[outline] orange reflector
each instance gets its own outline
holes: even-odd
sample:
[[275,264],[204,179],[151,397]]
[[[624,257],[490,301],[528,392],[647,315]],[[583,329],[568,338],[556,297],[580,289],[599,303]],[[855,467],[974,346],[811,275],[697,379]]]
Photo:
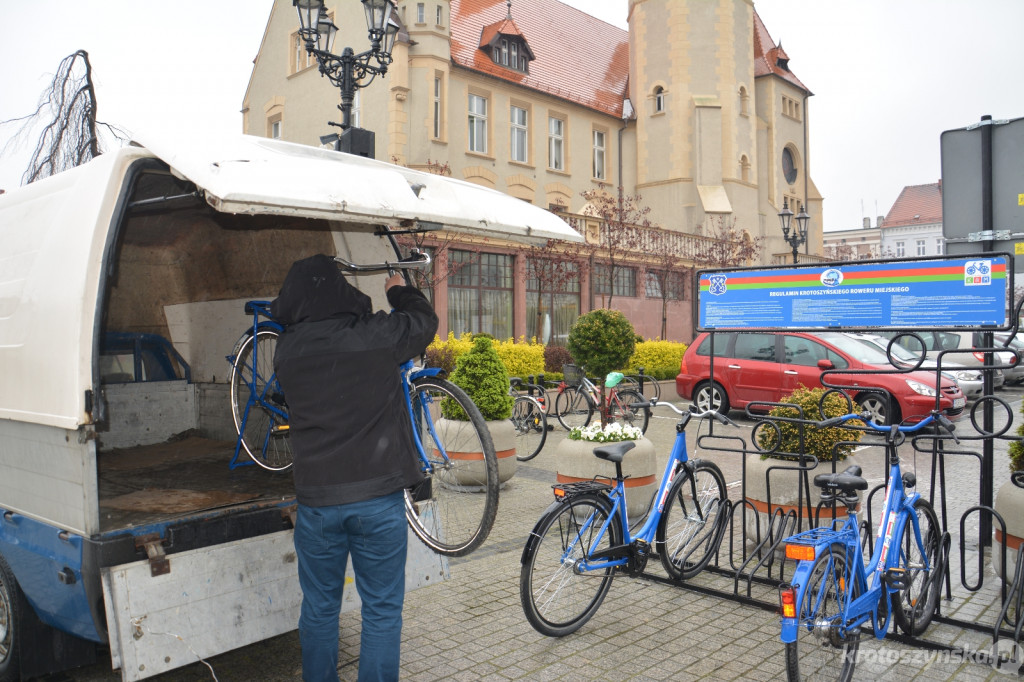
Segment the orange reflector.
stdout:
[[782,590],[780,594],[782,606],[782,616],[790,618],[796,618],[796,609],[795,602],[796,600],[795,589],[791,588],[790,589]]
[[809,561],[815,559],[815,548],[809,545],[791,544],[786,545],[785,553],[787,558],[796,560]]
[[564,497],[566,493],[564,489],[560,488],[553,488],[554,493],[555,497]]

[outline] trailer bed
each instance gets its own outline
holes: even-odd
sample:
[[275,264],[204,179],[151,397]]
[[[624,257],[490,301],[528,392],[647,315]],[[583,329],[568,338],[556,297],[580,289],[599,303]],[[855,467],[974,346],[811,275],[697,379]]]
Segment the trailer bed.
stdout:
[[231,469],[229,464],[234,453],[235,442],[190,436],[171,442],[111,450],[97,454],[101,533],[187,517],[220,509],[277,505],[295,495],[291,471],[271,472],[252,464]]

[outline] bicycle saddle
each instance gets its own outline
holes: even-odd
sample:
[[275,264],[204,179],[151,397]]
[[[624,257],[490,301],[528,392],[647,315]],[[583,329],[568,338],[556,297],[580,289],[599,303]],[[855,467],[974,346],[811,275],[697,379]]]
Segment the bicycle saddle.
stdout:
[[634,448],[636,444],[635,441],[621,441],[601,446],[594,448],[593,452],[596,457],[615,463],[621,463],[625,454],[630,450]]
[[827,492],[841,491],[848,494],[858,490],[866,490],[868,487],[868,482],[860,475],[862,470],[860,466],[854,465],[841,472],[837,473],[820,474],[814,477],[814,484]]

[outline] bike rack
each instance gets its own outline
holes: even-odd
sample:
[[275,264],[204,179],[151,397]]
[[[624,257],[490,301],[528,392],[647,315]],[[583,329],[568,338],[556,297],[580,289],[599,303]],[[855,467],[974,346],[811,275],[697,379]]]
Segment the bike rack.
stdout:
[[[643,579],[726,599],[773,612],[779,611],[777,598],[762,596],[765,589],[773,592],[791,577],[796,562],[786,559],[781,550],[782,540],[802,530],[805,522],[794,511],[772,503],[770,479],[774,474],[798,476],[800,489],[799,506],[811,520],[806,522],[811,528],[822,526],[821,509],[836,503],[819,503],[816,509],[809,503],[809,473],[822,464],[809,465],[796,461],[769,467],[765,473],[769,515],[759,511],[747,496],[747,456],[760,456],[760,451],[751,448],[743,438],[716,434],[712,425],[711,433],[697,435],[695,453],[722,453],[741,456],[743,463],[742,497],[721,506],[711,536],[716,548],[715,557],[704,570],[709,578],[678,581],[660,575],[642,574]],[[932,464],[929,499],[937,513],[942,531],[938,569],[935,574],[946,586],[933,622],[991,634],[993,643],[1008,639],[1021,644],[1024,631],[1024,544],[1016,551],[1017,562],[1011,579],[1002,581],[999,593],[998,614],[993,621],[979,618],[968,619],[948,616],[943,612],[958,599],[950,557],[952,544],[945,464],[947,457],[974,457],[981,463],[981,454],[964,446],[951,449],[949,439],[940,435],[917,435],[907,441],[914,452],[931,455]],[[959,526],[959,585],[969,593],[978,592],[984,584],[987,552],[977,551],[976,581],[968,576],[968,522],[975,513],[993,518],[1005,534],[1006,522],[992,507],[975,505],[962,514]],[[866,509],[860,524],[866,558],[873,552],[874,523],[872,503],[876,495],[886,487],[882,484],[866,492],[862,503]],[[927,635],[912,637],[899,632],[894,622],[889,637],[899,642],[929,650],[953,651],[955,646],[928,639]],[[992,436],[976,428],[976,434],[963,434],[958,423],[957,435],[965,442],[976,442]],[[1007,575],[1007,549],[1004,543],[999,556],[1003,576]],[[759,595],[754,594],[755,585],[763,588]],[[1003,435],[1002,440],[1021,440]],[[968,423],[977,426],[973,417]],[[867,447],[882,447],[873,443]]]

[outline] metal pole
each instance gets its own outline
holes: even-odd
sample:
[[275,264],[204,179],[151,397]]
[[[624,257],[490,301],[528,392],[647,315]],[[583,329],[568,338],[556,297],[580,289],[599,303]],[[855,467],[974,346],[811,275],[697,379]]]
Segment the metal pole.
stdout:
[[[992,124],[992,115],[983,115],[981,119],[981,172],[982,230],[990,234],[993,229]],[[983,442],[980,504],[985,507],[993,508],[994,448],[992,438],[985,438]],[[979,531],[979,551],[992,545],[992,520],[990,515],[982,513],[980,518]],[[983,427],[987,433],[993,433],[993,401],[986,401],[983,413]],[[992,370],[984,371],[983,388],[984,396],[992,395]],[[983,332],[982,343],[989,348],[993,348],[993,337],[991,332]],[[984,363],[987,368],[995,362],[991,353],[986,353]],[[983,240],[983,251],[990,251],[992,247],[992,240]]]

